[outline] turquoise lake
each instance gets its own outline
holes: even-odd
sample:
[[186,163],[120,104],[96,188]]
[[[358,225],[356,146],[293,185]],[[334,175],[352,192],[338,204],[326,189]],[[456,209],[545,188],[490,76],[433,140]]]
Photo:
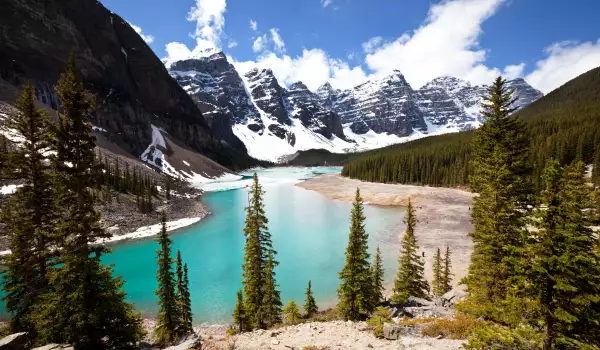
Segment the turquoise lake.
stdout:
[[[294,185],[301,179],[309,178],[321,173],[339,171],[339,168],[278,168],[258,171],[259,180],[264,186],[266,193],[264,200],[271,234],[280,264],[275,271],[284,304],[294,298],[300,306],[304,301],[304,294],[308,280],[312,280],[313,291],[318,304],[322,308],[332,306],[336,303],[336,291],[339,284],[338,274],[346,260],[344,254],[348,237],[351,203],[329,199],[316,192],[303,189]],[[242,232],[245,217],[244,208],[247,204],[247,191],[244,187],[250,180],[245,178],[240,181],[207,185],[206,188],[233,188],[229,190],[204,193],[202,200],[210,209],[211,215],[194,225],[179,230],[172,234],[173,254],[180,249],[184,262],[188,264],[194,323],[229,323],[235,303],[236,293],[241,287],[241,269],[245,239]],[[155,255],[158,245],[152,238],[113,245],[111,254],[104,257],[103,262],[114,265],[114,272],[126,280],[124,287],[130,301],[145,315],[152,316],[157,312],[157,301],[153,292],[157,286],[155,277],[156,269]],[[396,208],[371,206],[367,205],[365,209],[367,230],[370,237],[369,248],[373,254],[376,246],[380,246],[386,271],[385,278],[388,283],[393,280],[396,266],[398,232],[403,216],[403,210]]]

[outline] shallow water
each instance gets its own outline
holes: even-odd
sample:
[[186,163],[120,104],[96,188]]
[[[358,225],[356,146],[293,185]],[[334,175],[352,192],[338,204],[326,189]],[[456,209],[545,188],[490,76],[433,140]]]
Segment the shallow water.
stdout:
[[[315,192],[303,189],[293,185],[300,180],[325,172],[339,171],[339,168],[282,168],[258,171],[259,178],[266,191],[265,204],[274,246],[278,253],[277,258],[280,263],[276,270],[283,304],[293,298],[302,306],[308,279],[312,280],[313,292],[320,307],[330,306],[334,304],[339,283],[338,274],[345,261],[344,253],[347,242],[351,203],[331,200]],[[171,236],[173,241],[173,255],[179,249],[185,262],[189,267],[190,286],[195,323],[205,322],[218,323],[230,321],[235,302],[236,293],[241,287],[241,270],[244,242],[242,230],[245,218],[244,209],[247,203],[247,191],[245,187],[250,181],[246,178],[239,181],[226,183],[221,187],[211,184],[212,189],[238,188],[230,190],[206,193],[201,199],[211,210],[212,214],[197,224],[180,230]],[[126,280],[124,287],[130,301],[135,304],[136,309],[151,317],[157,311],[157,301],[153,291],[157,288],[155,253],[159,245],[152,239],[118,244],[112,247],[113,252],[102,259],[106,263],[114,263],[114,271]],[[381,246],[387,282],[391,281],[396,267],[397,245],[389,242],[397,242],[397,231],[393,229],[400,224],[404,213],[401,209],[366,205],[365,209],[367,230],[370,235],[369,247],[373,254],[377,245]]]

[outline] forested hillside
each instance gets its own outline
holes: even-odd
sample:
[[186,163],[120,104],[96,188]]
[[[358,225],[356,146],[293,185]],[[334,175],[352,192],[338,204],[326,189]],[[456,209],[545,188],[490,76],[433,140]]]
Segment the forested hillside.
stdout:
[[[533,183],[539,188],[541,170],[549,158],[555,158],[562,164],[567,164],[575,160],[582,160],[587,164],[594,163],[594,181],[600,180],[600,67],[579,76],[517,113],[526,124],[531,148],[530,158],[534,166]],[[472,131],[431,137],[407,143],[392,146],[351,159],[344,167],[341,175],[368,181],[439,186],[457,186],[466,185],[468,180],[468,164],[471,154],[470,142],[474,134]]]

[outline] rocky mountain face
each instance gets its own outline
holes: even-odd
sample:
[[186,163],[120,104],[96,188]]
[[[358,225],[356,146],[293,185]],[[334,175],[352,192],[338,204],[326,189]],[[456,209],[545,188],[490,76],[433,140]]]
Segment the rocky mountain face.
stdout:
[[[460,131],[478,127],[481,123],[480,104],[489,87],[482,85],[475,86],[466,81],[452,77],[436,78],[417,90],[413,89],[398,69],[383,79],[369,81],[348,90],[335,89],[328,82],[312,93],[301,81],[285,87],[281,86],[270,69],[252,69],[243,76],[239,75],[223,53],[213,53],[206,57],[173,63],[169,72],[192,97],[213,129],[231,144],[243,143],[250,154],[258,158],[279,161],[298,150],[321,148],[334,152],[356,151],[380,147],[426,135]],[[534,89],[522,79],[508,81],[509,88],[514,88],[518,97],[516,105],[521,108],[541,97],[542,93]]]
[[220,168],[211,159],[228,167],[236,169],[254,165],[256,161],[229,146],[230,141],[234,146],[236,141],[213,132],[196,104],[177,82],[171,78],[163,64],[143,40],[128,23],[95,0],[3,0],[0,6],[0,77],[4,83],[18,90],[26,79],[35,82],[37,98],[51,109],[58,109],[59,103],[53,89],[71,51],[75,52],[77,65],[81,72],[85,87],[96,96],[96,109],[91,121],[102,131],[100,136],[124,153],[138,158],[152,141],[152,125],[156,126],[181,146],[194,152],[199,157],[207,156],[204,163],[215,169]]
[[423,115],[416,102],[416,94],[399,71],[394,71],[393,74],[380,81],[370,81],[345,91],[337,91],[328,86],[323,86],[318,89],[318,95],[323,105],[328,107],[339,114],[343,124],[349,124],[350,129],[357,134],[364,134],[370,130],[379,133],[390,133],[401,137],[410,135],[414,129],[420,129],[427,130]]

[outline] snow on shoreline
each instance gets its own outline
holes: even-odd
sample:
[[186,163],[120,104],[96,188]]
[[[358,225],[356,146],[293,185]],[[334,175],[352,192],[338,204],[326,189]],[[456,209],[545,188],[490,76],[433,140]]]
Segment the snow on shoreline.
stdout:
[[[97,241],[98,244],[109,244],[124,241],[136,240],[155,236],[161,231],[161,223],[153,225],[145,226],[139,228],[133,232],[121,235],[116,235],[110,238]],[[192,217],[166,222],[168,232],[192,225],[198,222],[203,218],[199,217]],[[11,250],[0,251],[0,256],[4,256],[10,254]],[[110,228],[106,229],[110,231]]]

